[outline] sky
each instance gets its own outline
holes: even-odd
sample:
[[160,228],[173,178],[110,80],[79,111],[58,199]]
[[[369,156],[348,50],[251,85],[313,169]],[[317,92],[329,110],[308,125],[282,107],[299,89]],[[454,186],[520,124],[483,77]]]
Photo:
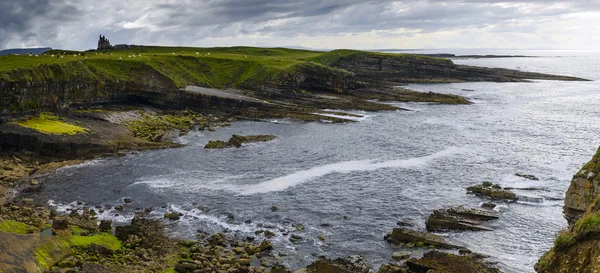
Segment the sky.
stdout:
[[514,0],[498,1],[469,0],[461,1],[430,0],[426,1],[300,0],[130,0],[0,0],[0,49],[48,46],[53,48],[82,50],[96,48],[99,34],[105,35],[114,44],[165,45],[209,47],[216,46],[295,46],[322,49],[348,48],[366,49],[473,48],[539,49],[600,49],[600,0],[561,1],[543,0],[519,1]]

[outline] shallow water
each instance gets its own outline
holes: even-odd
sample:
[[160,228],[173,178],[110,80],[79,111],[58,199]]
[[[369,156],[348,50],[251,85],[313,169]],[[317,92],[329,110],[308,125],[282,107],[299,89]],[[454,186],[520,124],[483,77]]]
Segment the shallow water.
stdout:
[[[466,194],[464,187],[487,180],[514,187],[540,187],[544,190],[519,192],[524,195],[550,198],[541,203],[500,203],[501,219],[490,224],[496,229],[490,232],[450,232],[442,235],[475,251],[494,256],[505,272],[532,272],[536,261],[552,244],[553,236],[567,224],[562,215],[563,198],[571,177],[593,154],[600,143],[596,134],[600,129],[600,88],[597,82],[564,82],[537,81],[530,83],[478,83],[409,85],[414,90],[457,94],[468,97],[475,104],[454,106],[410,103],[395,104],[413,111],[355,112],[366,116],[357,122],[347,124],[305,123],[283,120],[264,122],[239,122],[215,132],[192,132],[180,140],[188,145],[182,148],[143,152],[116,159],[98,160],[61,169],[47,179],[44,193],[61,208],[76,200],[82,200],[90,204],[112,206],[128,196],[134,200],[116,220],[126,221],[137,208],[154,207],[157,218],[166,210],[180,211],[186,215],[180,221],[169,223],[168,230],[178,236],[192,238],[197,230],[214,232],[226,229],[241,236],[252,235],[259,229],[276,230],[275,243],[289,254],[284,260],[294,269],[310,263],[318,253],[332,256],[363,255],[376,265],[390,260],[393,250],[382,238],[401,220],[413,221],[417,228],[424,228],[425,219],[433,210],[448,205],[478,206],[486,200]],[[599,79],[599,55],[594,52],[567,54],[558,57],[493,59],[459,59],[456,63],[511,68]],[[275,141],[246,145],[239,149],[203,150],[209,139],[228,139],[232,134],[273,134],[279,137]],[[516,171],[536,175],[541,181],[531,181],[515,176]],[[305,238],[295,245],[288,241],[289,234],[299,234]],[[292,226],[297,223],[304,225],[306,231],[300,232]],[[115,211],[108,210],[100,217],[115,217]],[[315,239],[319,233],[326,236],[325,243]],[[272,205],[279,207],[279,211],[271,212]]]

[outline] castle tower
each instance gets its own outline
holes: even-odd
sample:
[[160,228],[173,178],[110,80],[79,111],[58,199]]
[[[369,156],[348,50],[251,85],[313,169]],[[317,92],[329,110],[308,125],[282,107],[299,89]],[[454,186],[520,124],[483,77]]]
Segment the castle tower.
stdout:
[[109,40],[105,38],[105,36],[101,35],[99,37],[97,49],[99,50],[102,49],[108,49],[112,48],[112,47]]

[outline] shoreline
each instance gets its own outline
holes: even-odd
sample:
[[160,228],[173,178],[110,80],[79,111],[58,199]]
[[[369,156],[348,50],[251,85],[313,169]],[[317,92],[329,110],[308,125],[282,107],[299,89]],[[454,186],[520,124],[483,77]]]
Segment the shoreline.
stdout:
[[[143,270],[170,272],[211,272],[215,270],[230,272],[254,272],[268,269],[272,272],[290,272],[279,266],[273,254],[268,232],[263,232],[266,242],[244,242],[219,234],[203,234],[193,243],[166,236],[159,221],[138,217],[128,226],[115,226],[107,221],[98,221],[97,213],[104,208],[86,207],[65,215],[56,215],[47,204],[36,204],[36,199],[6,196],[5,184],[23,193],[41,191],[43,186],[34,177],[66,165],[103,156],[110,158],[123,155],[127,151],[178,147],[173,139],[195,128],[211,131],[239,120],[263,120],[267,118],[290,118],[307,122],[322,121],[337,123],[355,122],[356,116],[343,110],[386,111],[406,110],[382,102],[423,102],[455,105],[471,103],[464,98],[454,95],[418,92],[393,86],[408,83],[442,83],[475,81],[520,82],[530,79],[579,80],[585,79],[501,69],[455,65],[451,61],[420,56],[371,53],[345,50],[314,55],[310,61],[302,59],[289,68],[273,70],[275,76],[244,81],[227,83],[214,87],[195,76],[208,74],[204,71],[189,70],[192,75],[174,74],[146,64],[151,61],[173,59],[183,64],[200,62],[217,67],[229,57],[186,56],[186,53],[142,58],[139,66],[129,71],[117,70],[114,75],[98,73],[97,65],[120,65],[120,60],[109,57],[92,61],[78,61],[9,70],[9,80],[0,78],[0,95],[7,97],[0,105],[3,115],[0,119],[0,158],[5,164],[0,182],[0,205],[5,209],[0,216],[0,235],[11,239],[12,245],[27,241],[28,249],[10,253],[9,257],[27,260],[26,267],[29,272],[39,272],[38,265],[48,272],[69,272],[74,268],[84,268],[82,272],[115,272]],[[378,272],[418,272],[424,268],[478,269],[482,272],[498,272],[482,256],[463,249],[458,255],[432,250],[419,259],[397,254],[404,263],[383,265]],[[319,258],[305,269],[310,272],[331,268],[349,272],[368,272],[371,268],[360,257],[333,260]],[[439,248],[426,232],[414,237],[400,235],[392,243],[434,249]],[[50,69],[69,75],[81,69],[92,73],[71,78],[66,77],[57,81],[35,71]],[[257,249],[266,253],[259,266],[250,266]],[[181,215],[175,212],[164,214],[165,221],[176,221]],[[241,71],[258,63],[243,59]],[[195,87],[182,90],[182,84]],[[109,267],[96,267],[99,261]],[[148,230],[138,223],[153,227]],[[199,87],[213,87],[210,91]],[[165,248],[163,254],[156,248]],[[0,260],[0,264],[12,262]]]

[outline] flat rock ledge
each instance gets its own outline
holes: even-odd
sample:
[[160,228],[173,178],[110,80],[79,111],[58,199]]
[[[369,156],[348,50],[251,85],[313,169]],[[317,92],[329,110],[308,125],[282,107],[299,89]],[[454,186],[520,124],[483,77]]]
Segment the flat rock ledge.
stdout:
[[462,206],[454,207],[436,210],[430,215],[426,222],[426,227],[428,231],[451,230],[461,230],[484,231],[492,231],[492,229],[483,225],[487,221],[498,219],[499,217],[498,213],[492,211],[473,208],[466,208]]
[[475,194],[479,196],[486,196],[496,200],[517,201],[518,199],[517,195],[513,192],[509,190],[503,189],[500,185],[489,182],[483,182],[482,184],[474,185],[467,188],[467,192]]
[[384,239],[391,243],[399,245],[408,244],[413,244],[417,246],[432,246],[437,248],[448,249],[464,249],[464,247],[448,243],[443,237],[432,234],[431,233],[418,231],[406,228],[394,228],[391,232],[385,235]]
[[235,147],[238,148],[242,146],[242,144],[247,143],[265,142],[270,141],[276,138],[276,136],[270,135],[250,135],[246,136],[238,135],[234,134],[227,142],[219,140],[212,140],[207,143],[204,148],[207,149],[219,149]]

